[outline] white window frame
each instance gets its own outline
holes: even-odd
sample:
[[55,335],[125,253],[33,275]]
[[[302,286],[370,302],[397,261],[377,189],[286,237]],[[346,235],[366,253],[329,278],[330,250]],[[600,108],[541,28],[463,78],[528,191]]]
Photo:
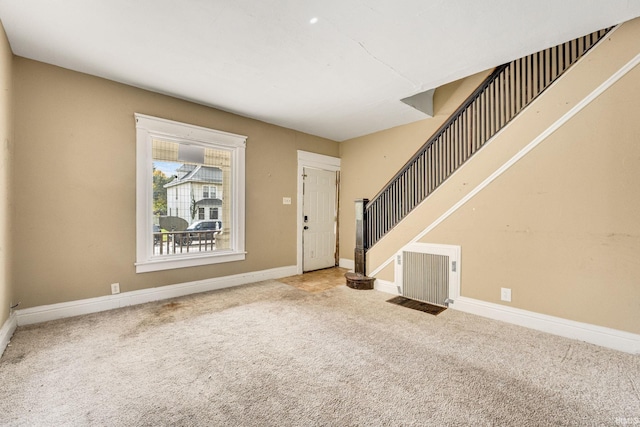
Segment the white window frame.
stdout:
[[[209,198],[213,199],[217,198],[217,187],[212,185],[203,185],[202,190],[202,198]],[[205,197],[205,188],[206,190],[207,197]]]
[[[246,136],[239,135],[159,118],[135,113],[137,163],[136,182],[136,273],[140,273],[244,260],[245,255],[245,162]],[[153,256],[153,235],[152,174],[152,142],[154,138],[200,146],[208,148],[228,150],[232,152],[231,159],[230,216],[233,226],[229,229],[231,248],[204,253],[174,254],[162,256]]]

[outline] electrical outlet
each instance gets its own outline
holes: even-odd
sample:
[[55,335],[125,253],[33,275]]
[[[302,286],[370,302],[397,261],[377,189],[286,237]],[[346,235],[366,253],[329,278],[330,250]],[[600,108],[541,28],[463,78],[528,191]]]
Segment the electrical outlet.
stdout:
[[511,289],[509,288],[501,288],[501,299],[502,301],[511,302]]
[[111,284],[111,293],[114,294],[119,294],[120,292],[120,287],[119,283],[115,283]]
[[283,197],[283,204],[285,205],[289,205],[293,202],[292,201],[291,197]]

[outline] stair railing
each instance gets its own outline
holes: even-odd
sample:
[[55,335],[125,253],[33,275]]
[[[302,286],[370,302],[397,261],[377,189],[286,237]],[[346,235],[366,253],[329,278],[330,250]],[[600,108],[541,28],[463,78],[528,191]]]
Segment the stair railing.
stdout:
[[412,210],[423,201],[466,161],[569,68],[573,64],[610,31],[611,27],[513,61],[497,67],[386,185],[376,196],[366,203],[362,217],[364,251],[368,250],[393,228]]

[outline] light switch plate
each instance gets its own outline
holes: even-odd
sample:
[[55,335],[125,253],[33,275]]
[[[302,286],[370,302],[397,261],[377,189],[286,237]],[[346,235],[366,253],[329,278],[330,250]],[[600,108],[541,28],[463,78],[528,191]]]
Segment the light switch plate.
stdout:
[[286,205],[290,205],[292,202],[291,197],[283,197],[283,204]]

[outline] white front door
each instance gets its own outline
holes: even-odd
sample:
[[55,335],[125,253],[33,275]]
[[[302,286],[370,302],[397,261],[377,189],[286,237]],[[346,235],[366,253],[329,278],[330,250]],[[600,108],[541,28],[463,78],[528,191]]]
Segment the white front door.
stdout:
[[336,236],[336,172],[309,168],[304,168],[303,209],[303,272],[311,271],[335,266]]

